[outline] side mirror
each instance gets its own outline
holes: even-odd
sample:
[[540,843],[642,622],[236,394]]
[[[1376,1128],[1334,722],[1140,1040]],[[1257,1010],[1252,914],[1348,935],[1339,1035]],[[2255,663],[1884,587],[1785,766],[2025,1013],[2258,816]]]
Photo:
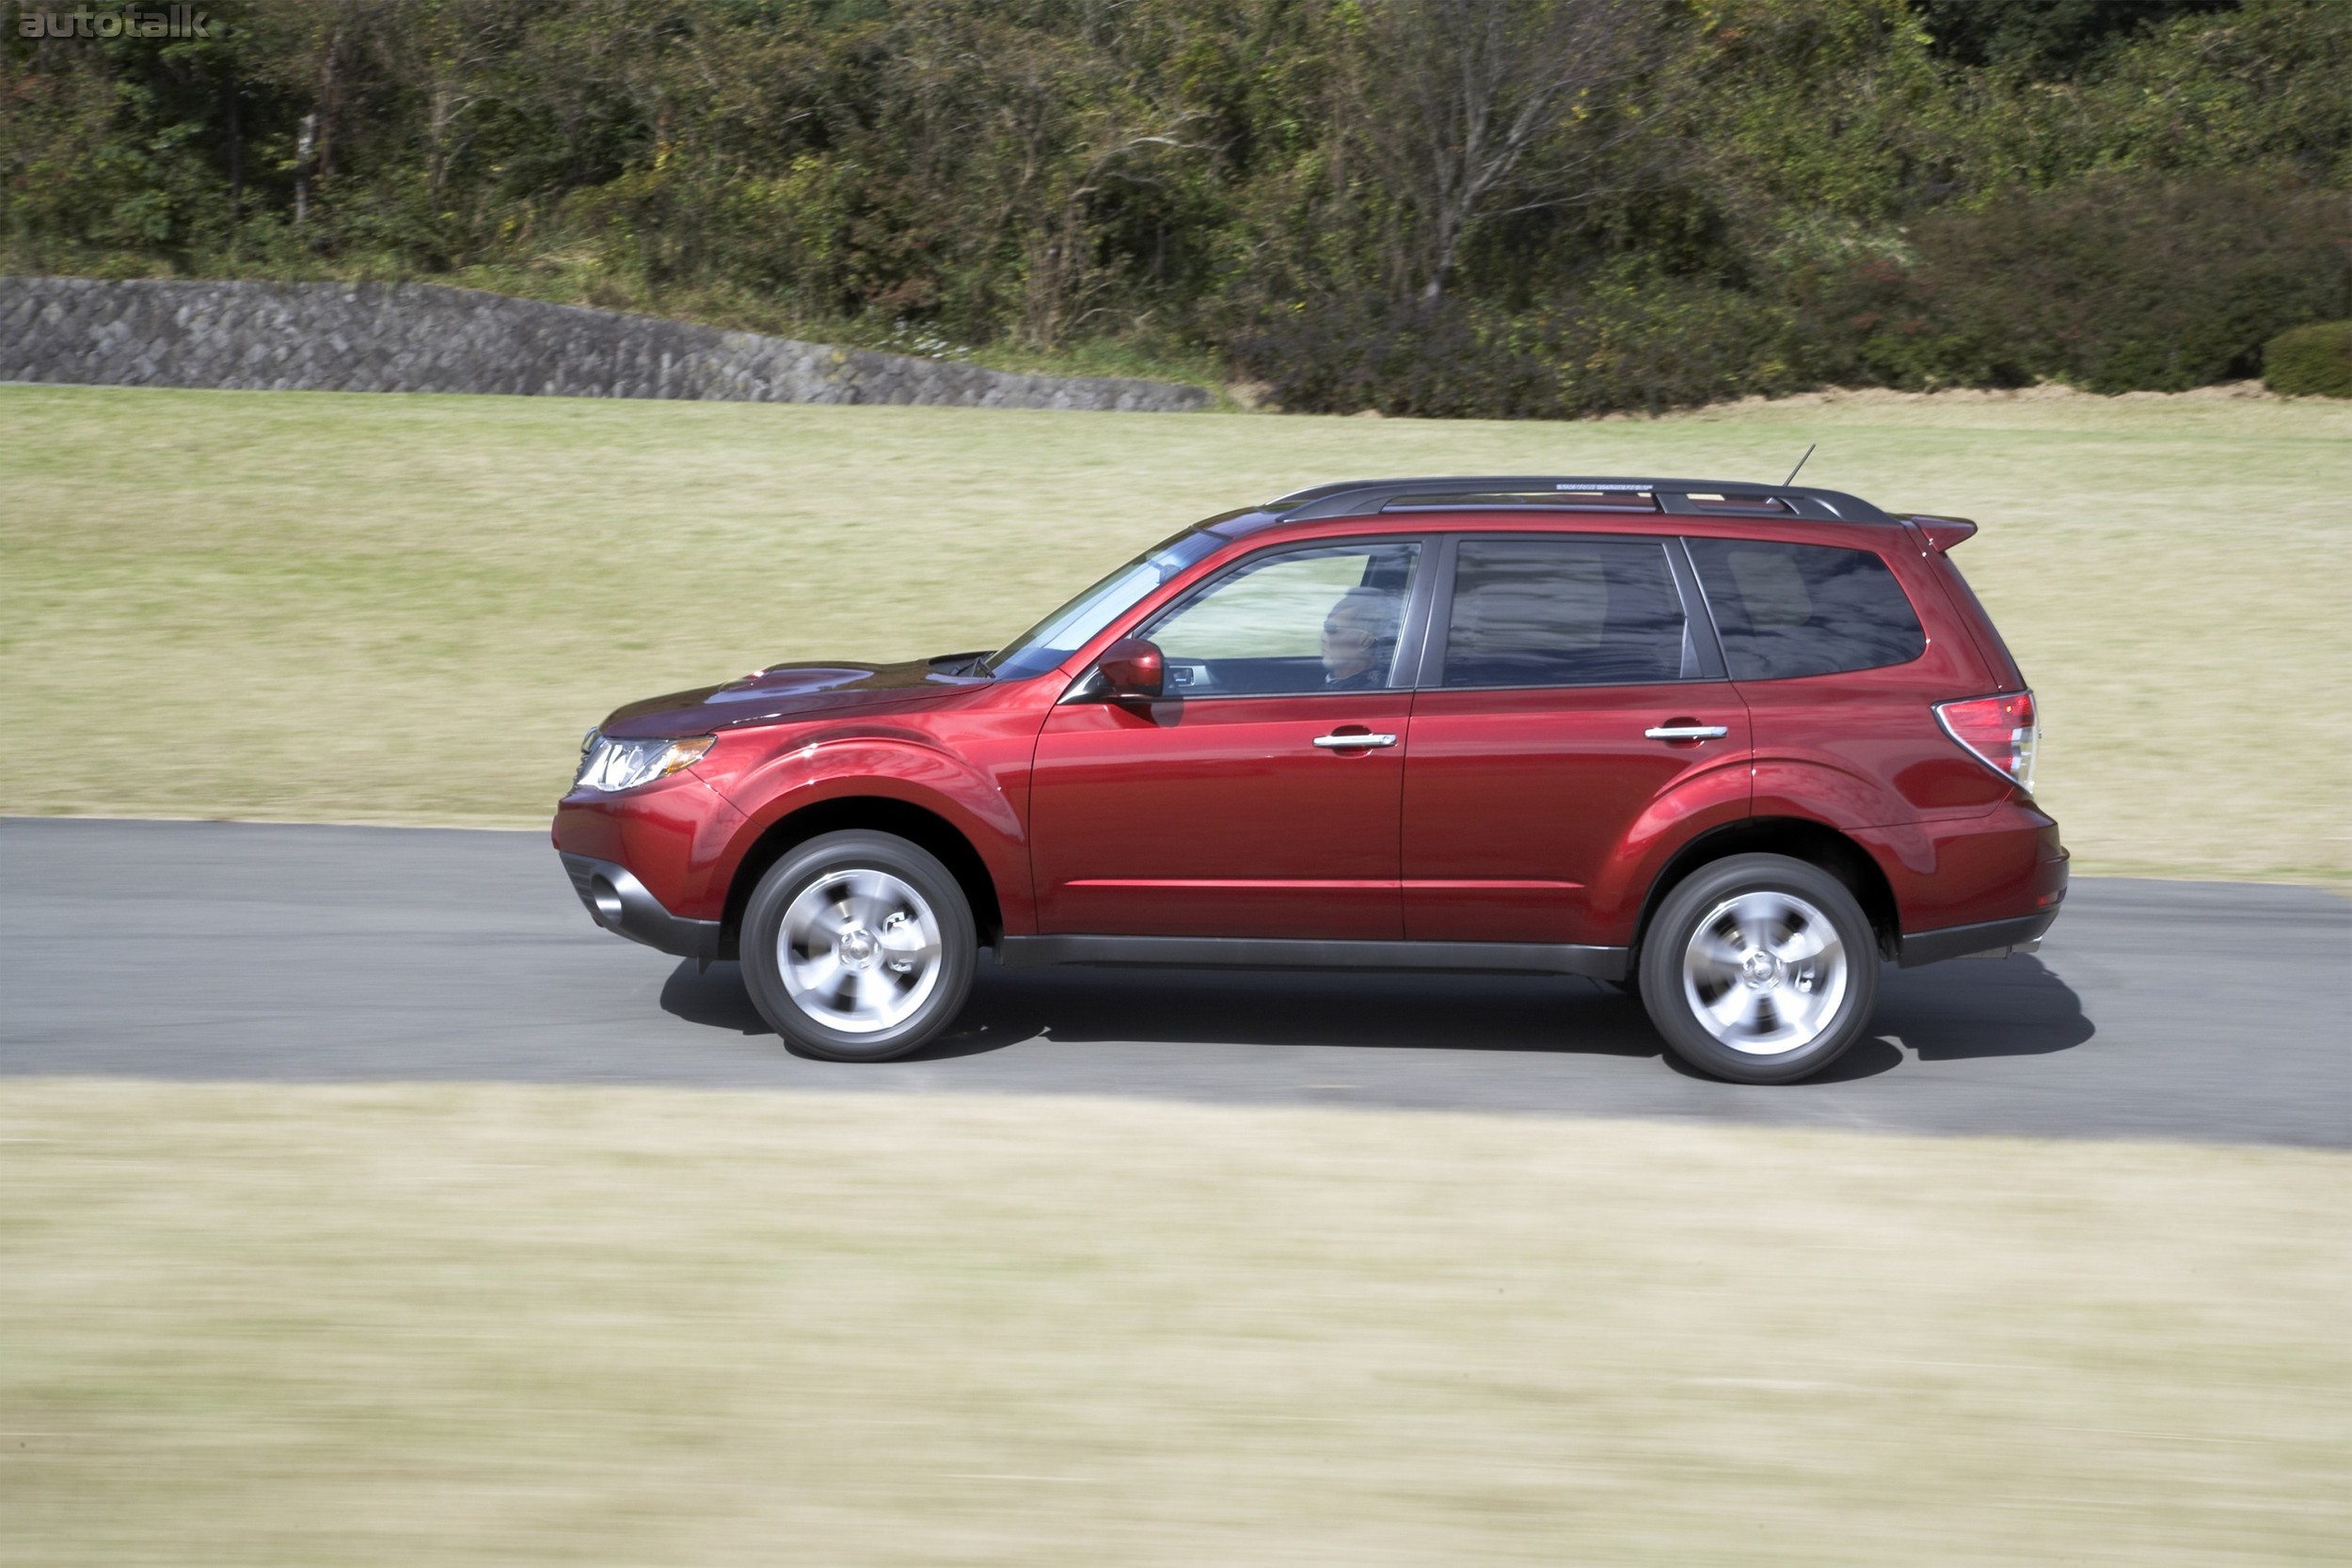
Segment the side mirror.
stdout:
[[1123,638],[1110,645],[1096,664],[1103,695],[1113,701],[1157,700],[1163,695],[1165,674],[1163,655],[1154,643],[1140,638]]

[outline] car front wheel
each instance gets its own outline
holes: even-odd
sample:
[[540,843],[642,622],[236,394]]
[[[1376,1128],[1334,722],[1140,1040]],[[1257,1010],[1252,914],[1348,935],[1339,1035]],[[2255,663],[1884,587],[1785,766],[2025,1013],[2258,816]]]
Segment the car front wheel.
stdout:
[[883,1061],[915,1050],[945,1029],[964,1007],[977,968],[977,935],[969,902],[953,877],[936,858],[911,842],[884,833],[847,832],[821,835],[791,849],[761,878],[745,911],[739,942],[745,986],[759,1011],[792,1048],[805,1054],[841,1061]]
[[1734,856],[1702,867],[1668,894],[1645,941],[1639,966],[1640,993],[1653,1022],[1676,1054],[1708,1073],[1742,1084],[1779,1084],[1809,1077],[1828,1067],[1867,1031],[1874,1006],[1880,961],[1874,931],[1851,891],[1837,878],[1808,863],[1774,854]]

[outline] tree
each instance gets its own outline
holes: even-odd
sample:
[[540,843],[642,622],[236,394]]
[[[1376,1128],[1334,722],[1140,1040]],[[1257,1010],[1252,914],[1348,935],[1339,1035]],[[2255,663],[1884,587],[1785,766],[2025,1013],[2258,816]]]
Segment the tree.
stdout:
[[1365,0],[1358,31],[1355,135],[1407,219],[1399,260],[1416,278],[1424,304],[1443,295],[1473,229],[1497,216],[1572,204],[1594,196],[1600,159],[1637,124],[1628,91],[1661,61],[1661,8],[1648,0]]

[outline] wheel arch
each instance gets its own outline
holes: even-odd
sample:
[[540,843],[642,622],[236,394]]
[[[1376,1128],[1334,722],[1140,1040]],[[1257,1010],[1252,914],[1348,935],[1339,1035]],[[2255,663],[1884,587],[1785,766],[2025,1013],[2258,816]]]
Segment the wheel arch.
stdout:
[[1883,958],[1895,957],[1901,929],[1899,905],[1884,871],[1867,848],[1836,828],[1804,817],[1748,817],[1701,833],[1671,856],[1653,880],[1642,905],[1629,955],[1635,963],[1656,911],[1676,886],[1707,864],[1737,854],[1777,853],[1812,863],[1836,877],[1854,895],[1872,926]]
[[765,828],[738,862],[730,879],[721,925],[719,957],[732,958],[739,956],[739,935],[744,912],[762,876],[791,849],[823,833],[860,830],[889,833],[912,842],[939,859],[956,879],[970,904],[982,946],[993,945],[1004,930],[1002,906],[988,865],[968,837],[949,819],[916,803],[887,796],[842,796],[815,801],[788,814]]

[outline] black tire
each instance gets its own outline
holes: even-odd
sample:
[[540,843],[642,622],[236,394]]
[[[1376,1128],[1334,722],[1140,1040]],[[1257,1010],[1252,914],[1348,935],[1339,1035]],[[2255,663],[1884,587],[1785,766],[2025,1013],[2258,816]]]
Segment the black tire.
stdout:
[[[1809,1077],[1826,1069],[1867,1031],[1874,1008],[1881,959],[1875,932],[1851,890],[1836,877],[1810,863],[1772,854],[1745,854],[1705,864],[1674,888],[1660,908],[1643,943],[1638,968],[1640,995],[1656,1027],[1677,1057],[1710,1075],[1744,1084],[1785,1084]],[[1818,940],[1825,945],[1808,957],[1802,951]],[[1738,968],[1724,961],[1733,954],[1744,960]]]
[[[754,1005],[793,1051],[835,1061],[880,1062],[911,1053],[936,1037],[961,1013],[969,995],[977,965],[977,931],[968,899],[952,875],[933,855],[909,841],[886,833],[851,831],[819,835],[791,849],[762,877],[746,908],[739,938],[741,972]],[[799,958],[788,972],[782,945],[789,916]],[[895,958],[894,954],[931,953],[929,958]]]

